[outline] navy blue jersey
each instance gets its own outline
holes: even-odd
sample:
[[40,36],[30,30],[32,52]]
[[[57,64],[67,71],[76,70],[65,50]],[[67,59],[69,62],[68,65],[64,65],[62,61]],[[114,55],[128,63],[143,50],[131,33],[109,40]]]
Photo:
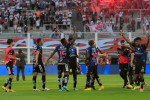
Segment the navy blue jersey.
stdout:
[[69,49],[71,45],[72,44],[68,43],[64,46],[62,45],[56,47],[55,50],[55,52],[58,52],[59,59],[58,57],[58,64],[59,62],[62,63],[66,63],[66,62],[69,58],[69,53],[70,55],[69,50]]
[[133,42],[132,46],[136,48],[135,49],[134,55],[135,53],[134,60],[137,61],[135,62],[140,61],[146,62],[146,48],[145,44],[141,44],[140,46],[136,46]]
[[75,47],[73,47],[69,49],[69,62],[72,63],[76,64],[77,62],[77,51]]
[[93,66],[98,64],[98,52],[97,48],[92,47],[88,47],[90,48],[87,48],[87,54],[89,54],[90,55],[89,60],[89,66]]
[[42,63],[42,47],[40,45],[36,45],[34,48],[33,55],[33,63],[37,62],[36,61],[36,52],[39,51],[40,51],[38,58],[38,63]]

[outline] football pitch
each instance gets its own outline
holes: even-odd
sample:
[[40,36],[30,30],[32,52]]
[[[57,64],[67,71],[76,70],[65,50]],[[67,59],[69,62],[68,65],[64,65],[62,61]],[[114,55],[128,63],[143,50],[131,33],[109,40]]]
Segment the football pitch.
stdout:
[[[121,79],[119,75],[100,75],[101,80],[105,88],[103,91],[94,90],[90,91],[84,91],[86,76],[84,75],[78,75],[78,82],[77,86],[78,90],[76,91],[73,90],[73,82],[72,75],[70,75],[69,80],[68,88],[70,89],[70,92],[66,92],[65,89],[63,92],[59,93],[58,90],[57,75],[47,75],[47,78],[46,87],[50,89],[50,91],[32,91],[32,76],[28,76],[30,75],[26,76],[26,81],[22,81],[22,77],[20,75],[20,81],[16,81],[16,76],[15,76],[12,84],[12,88],[17,92],[11,93],[7,93],[0,89],[0,100],[149,100],[150,98],[150,85],[149,87],[150,79],[150,75],[145,75],[145,80],[148,84],[144,92],[142,93],[139,92],[139,90],[124,89],[122,88],[123,84],[123,80]],[[42,89],[41,76],[40,74],[37,79],[37,87],[38,89]],[[0,76],[0,85],[3,86],[3,84],[6,80],[9,77],[7,76]],[[96,81],[95,84],[96,89],[100,88],[99,87]]]

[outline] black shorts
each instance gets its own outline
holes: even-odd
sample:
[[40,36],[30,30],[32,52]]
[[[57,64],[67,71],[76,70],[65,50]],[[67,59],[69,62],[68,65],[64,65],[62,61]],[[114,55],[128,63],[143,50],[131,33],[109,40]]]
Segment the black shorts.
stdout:
[[75,63],[69,63],[69,68],[73,70],[77,70],[77,64]]
[[135,74],[144,73],[145,73],[146,66],[146,62],[138,61],[136,62],[135,63]]
[[[75,63],[69,63],[69,68],[71,73],[77,73],[77,64]],[[72,71],[71,72],[71,70],[72,70]]]
[[36,72],[41,73],[45,72],[45,68],[43,63],[39,63],[35,68],[33,63],[33,72]]
[[123,72],[126,71],[127,73],[128,69],[128,63],[123,64],[125,63],[120,63],[119,66],[119,72]]
[[69,68],[68,64],[64,63],[58,63],[58,73],[67,72],[69,72]]
[[14,75],[14,71],[13,62],[8,62],[6,65],[6,67],[8,71],[8,75]]
[[87,70],[87,75],[97,75],[98,74],[97,69],[98,66],[96,65],[92,66],[89,66]]

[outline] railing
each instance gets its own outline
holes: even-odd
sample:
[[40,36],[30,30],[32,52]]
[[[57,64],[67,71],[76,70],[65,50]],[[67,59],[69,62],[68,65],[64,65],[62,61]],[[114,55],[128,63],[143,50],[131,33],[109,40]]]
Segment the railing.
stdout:
[[[44,42],[43,47],[43,56],[44,62],[52,52],[55,49],[56,45],[60,45],[60,39],[65,37],[67,39],[70,35],[74,35],[73,34],[69,32],[70,33],[62,33],[58,35],[60,35],[59,38],[55,39],[57,38],[47,37],[51,34],[46,34],[43,36],[42,36],[39,34],[29,34],[31,33],[19,35],[17,34],[0,34],[0,54],[1,58],[0,59],[0,63],[1,65],[3,60],[4,61],[5,57],[4,59],[5,54],[5,50],[4,50],[7,46],[6,42],[8,38],[10,38],[14,39],[15,43],[14,48],[17,53],[18,48],[19,49],[23,49],[27,57],[27,64],[32,64],[32,60],[33,58],[32,54],[33,50],[33,46],[35,46],[37,37],[38,38],[43,38]],[[78,36],[78,31],[77,33],[77,37],[76,42],[77,52],[80,56],[85,57],[85,52],[88,47],[88,40],[93,39],[94,39],[97,45],[97,47],[101,49],[103,53],[104,52],[107,52],[110,56],[111,59],[111,56],[117,56],[117,47],[120,46],[120,40],[122,40],[123,39],[120,34],[119,32],[112,33],[115,34],[114,36],[109,33],[105,32],[100,33],[88,32],[82,32],[82,34],[80,38]],[[125,36],[131,40],[140,35],[135,35],[139,33],[129,32],[124,32]],[[147,49],[147,61],[149,64],[150,60],[150,45]],[[141,35],[139,36],[143,39],[142,43],[146,43],[146,39],[145,36],[147,35]],[[58,55],[56,54],[53,60],[54,60],[55,64],[57,61]],[[79,62],[84,63],[84,61],[80,60],[78,60]]]

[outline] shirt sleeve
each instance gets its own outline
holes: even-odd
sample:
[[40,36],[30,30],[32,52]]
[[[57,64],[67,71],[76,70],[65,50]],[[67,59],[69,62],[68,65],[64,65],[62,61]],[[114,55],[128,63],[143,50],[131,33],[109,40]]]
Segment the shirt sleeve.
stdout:
[[57,52],[58,50],[58,46],[57,46],[54,51]]
[[117,48],[118,54],[124,55],[123,54],[123,53],[121,49],[119,48]]
[[43,47],[37,46],[37,50],[40,51],[42,48]]
[[90,49],[89,47],[86,51],[87,54],[90,54]]
[[13,49],[9,50],[9,55],[13,55],[14,53]]

